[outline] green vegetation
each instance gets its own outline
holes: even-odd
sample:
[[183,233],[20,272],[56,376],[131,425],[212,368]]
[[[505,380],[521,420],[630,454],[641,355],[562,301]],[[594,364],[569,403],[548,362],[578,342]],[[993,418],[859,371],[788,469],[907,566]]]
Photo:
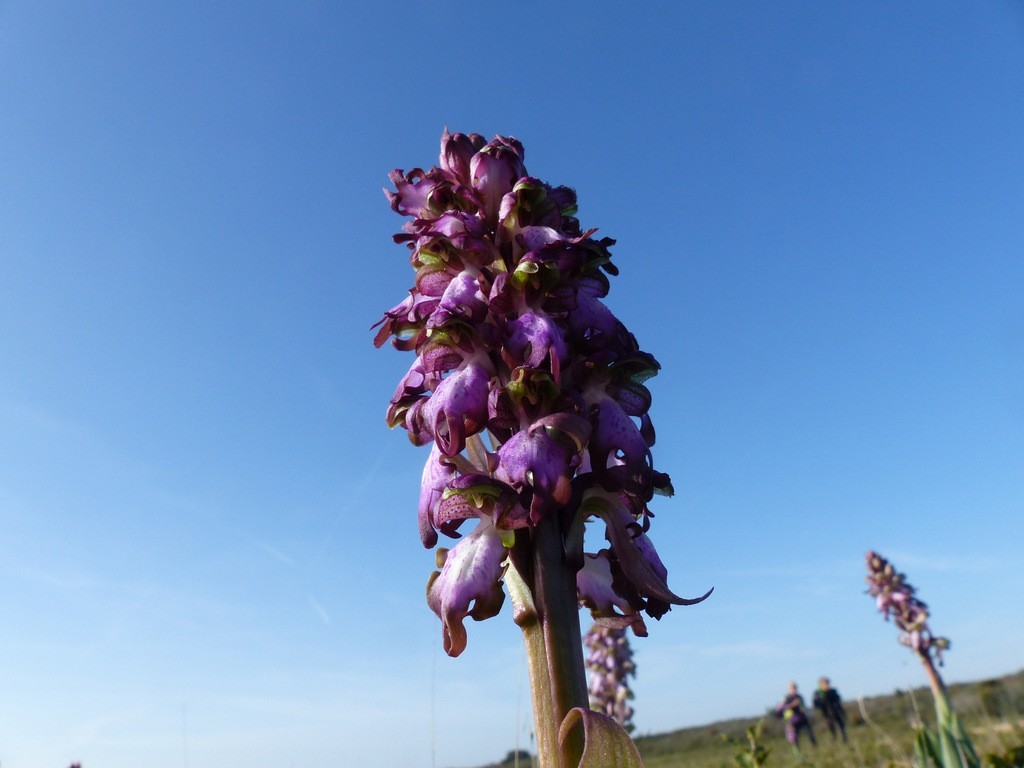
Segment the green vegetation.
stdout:
[[[910,691],[895,690],[894,694],[861,700],[846,699],[849,745],[834,743],[820,718],[812,720],[818,741],[817,749],[803,741],[800,755],[784,740],[782,722],[772,715],[731,720],[635,738],[646,768],[733,768],[739,764],[738,752],[751,753],[755,747],[769,754],[762,764],[768,768],[909,768],[915,765],[915,737],[918,724],[933,725],[936,719],[930,689],[923,687]],[[949,686],[950,699],[986,768],[1024,768],[1024,670],[1001,678]],[[515,768],[511,758],[484,768]],[[530,761],[520,754],[517,768],[531,768]],[[763,718],[762,731],[755,730]],[[751,747],[751,733],[757,742]]]

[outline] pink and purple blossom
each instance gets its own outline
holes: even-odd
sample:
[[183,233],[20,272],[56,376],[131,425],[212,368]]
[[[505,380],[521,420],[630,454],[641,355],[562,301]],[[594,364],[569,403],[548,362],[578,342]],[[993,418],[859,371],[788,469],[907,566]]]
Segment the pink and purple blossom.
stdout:
[[900,642],[921,655],[942,663],[942,653],[950,647],[950,639],[933,635],[928,623],[928,606],[915,596],[915,589],[906,579],[904,574],[895,570],[890,562],[872,550],[866,553],[868,593],[876,599],[876,605],[887,621],[892,620],[900,631]]
[[[436,546],[439,534],[459,539],[463,524],[476,525],[450,550],[439,549],[439,568],[428,585],[428,603],[443,622],[445,650],[455,657],[466,647],[465,617],[482,620],[495,614],[502,605],[502,582],[511,552],[530,547],[533,528],[554,516],[564,536],[563,549],[576,577],[579,601],[604,623],[647,634],[641,613],[658,619],[672,606],[692,603],[668,590],[666,570],[648,535],[652,495],[673,493],[667,474],[655,470],[651,450],[656,436],[649,415],[651,395],[645,384],[660,368],[604,302],[617,269],[611,264],[611,238],[597,239],[576,220],[576,194],[568,187],[553,187],[527,174],[522,143],[511,137],[453,134],[444,130],[438,166],[390,173],[394,191],[384,190],[394,212],[409,218],[395,241],[406,246],[416,276],[406,298],[382,317],[374,342],[378,347],[390,338],[396,349],[415,352],[416,359],[390,399],[387,424],[404,428],[413,444],[433,446],[423,472],[418,515],[420,537],[425,547]],[[605,523],[607,546],[596,553],[583,553],[583,529],[587,523]]]

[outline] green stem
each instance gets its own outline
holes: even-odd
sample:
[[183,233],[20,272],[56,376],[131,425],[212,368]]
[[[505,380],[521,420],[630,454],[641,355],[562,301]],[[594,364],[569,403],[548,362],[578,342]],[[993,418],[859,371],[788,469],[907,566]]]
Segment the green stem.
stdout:
[[540,768],[577,768],[584,747],[582,729],[574,729],[560,747],[558,740],[559,727],[571,708],[588,707],[588,702],[574,573],[566,566],[562,541],[557,519],[552,515],[537,525],[532,534],[532,574],[520,574],[512,565],[506,578],[515,606],[515,620],[523,632],[531,687]]
[[918,652],[930,683],[935,703],[939,744],[944,768],[979,766],[979,762],[968,734],[961,724],[954,710],[946,687],[930,655],[926,652]]
[[535,616],[520,624],[523,633],[526,650],[534,717],[534,725],[539,763],[539,768],[559,768],[558,721],[553,705],[547,672],[547,656],[544,644],[543,629]]
[[946,687],[937,670],[931,657],[927,652],[917,651],[928,678],[936,708],[936,713],[940,726],[948,719],[951,709]]

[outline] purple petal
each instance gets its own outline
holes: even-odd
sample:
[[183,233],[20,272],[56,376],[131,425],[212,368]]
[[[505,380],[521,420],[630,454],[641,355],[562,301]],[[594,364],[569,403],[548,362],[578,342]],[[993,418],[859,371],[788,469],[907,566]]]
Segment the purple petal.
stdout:
[[440,167],[454,177],[459,183],[468,184],[470,176],[470,164],[473,156],[485,143],[484,138],[478,134],[471,134],[467,135],[460,133],[450,134],[446,127],[442,135],[439,162]]
[[392,171],[389,177],[398,192],[394,193],[385,190],[393,210],[398,213],[409,216],[420,217],[427,204],[429,195],[436,185],[438,181],[418,168],[416,168],[403,175],[400,170]]
[[[433,312],[437,302],[434,298],[424,296],[416,292],[411,292],[409,296],[398,305],[387,311],[382,319],[371,327],[382,326],[374,338],[374,345],[379,348],[389,336],[393,335],[405,337],[412,337],[420,331],[420,323]],[[409,345],[408,339],[402,340],[396,337],[394,347],[405,350],[413,348],[415,344]]]
[[496,529],[486,521],[481,521],[474,530],[449,551],[442,549],[438,550],[438,558],[441,571],[432,573],[427,586],[427,603],[442,621],[444,649],[447,654],[453,657],[460,655],[466,647],[467,637],[463,621],[468,616],[477,621],[492,617],[500,611],[504,598],[501,582],[503,565],[507,552]]
[[402,425],[407,431],[410,441],[415,445],[426,445],[433,440],[433,433],[426,428],[423,416],[424,409],[429,401],[429,396],[420,396],[410,404],[406,401],[389,409],[388,416],[390,426],[396,426],[398,417],[402,419]]
[[429,387],[420,358],[417,357],[412,364],[405,375],[399,383],[390,401],[393,405],[406,397],[422,395]]
[[557,242],[562,242],[567,239],[565,235],[553,227],[545,226],[527,226],[522,229],[519,235],[519,239],[526,251],[535,251]]
[[564,442],[554,439],[542,430],[519,431],[498,449],[499,465],[496,476],[519,490],[532,490],[536,496],[530,512],[535,523],[550,506],[567,504],[572,494],[571,480],[578,462],[574,453]]
[[590,413],[593,428],[590,449],[592,467],[603,487],[609,490],[623,489],[648,500],[651,494],[651,459],[649,446],[639,428],[617,402],[606,397],[591,406]]
[[453,277],[452,273],[443,265],[423,266],[417,270],[415,285],[416,291],[424,296],[437,299],[442,296],[449,285]]
[[455,478],[456,472],[454,468],[446,462],[435,443],[432,449],[422,472],[419,506],[418,511],[420,537],[425,547],[430,548],[436,544],[438,539],[435,527],[435,520],[438,506],[441,501],[443,493],[448,484]]
[[514,183],[526,174],[523,162],[523,147],[516,139],[498,136],[473,156],[470,167],[471,183],[479,196],[487,221],[493,224],[497,222],[502,198],[512,190]]
[[480,474],[462,475],[450,482],[439,505],[435,520],[439,528],[446,532],[444,526],[454,521],[458,523],[472,517],[488,518],[498,529],[511,530],[527,527],[527,513],[520,503],[519,496],[513,488],[486,475]]
[[466,437],[483,429],[486,423],[490,374],[483,366],[469,361],[463,368],[451,374],[440,383],[423,409],[424,424],[433,436],[443,454],[447,456],[454,456],[464,449]]
[[643,532],[625,506],[619,502],[602,515],[606,525],[606,535],[616,558],[625,576],[641,596],[667,604],[690,605],[700,602],[710,595],[711,591],[698,598],[686,599],[674,594],[666,585],[667,571],[649,538]]
[[564,338],[564,331],[546,314],[526,311],[509,324],[509,335],[506,346],[513,365],[524,365],[538,369],[548,360],[557,361],[556,365],[567,360],[567,348]]
[[647,636],[646,627],[641,616],[626,598],[616,593],[613,587],[613,578],[607,550],[603,550],[597,554],[585,553],[583,567],[577,572],[576,581],[579,601],[590,610],[592,617],[606,619],[618,618],[625,619],[627,624],[632,625],[635,636]]
[[598,299],[588,292],[581,290],[577,294],[576,308],[569,316],[569,324],[573,333],[585,346],[598,348],[611,344],[621,346],[619,342],[624,332],[620,323],[610,310]]
[[427,322],[427,327],[436,327],[444,324],[453,318],[459,318],[472,323],[479,322],[487,312],[487,301],[481,289],[479,279],[472,274],[464,271],[452,279],[445,289],[437,308]]

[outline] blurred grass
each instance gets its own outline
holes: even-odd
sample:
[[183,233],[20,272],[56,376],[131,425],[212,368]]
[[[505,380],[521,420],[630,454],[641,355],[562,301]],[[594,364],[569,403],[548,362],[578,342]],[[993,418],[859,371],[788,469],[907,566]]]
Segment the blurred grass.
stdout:
[[[766,711],[762,745],[771,751],[766,764],[770,768],[910,768],[913,764],[914,723],[934,724],[934,712],[930,690],[922,687],[909,691],[896,690],[893,694],[846,701],[848,745],[833,741],[821,717],[814,717],[813,724],[818,743],[817,749],[802,738],[802,752],[798,755],[784,739],[782,722]],[[999,755],[1010,763],[989,763],[1024,768],[1013,749],[1024,747],[1024,674],[1023,670],[1001,678],[951,685],[950,692],[954,707],[967,727],[979,755]],[[735,756],[746,742],[746,730],[762,718],[756,716],[735,719],[653,735],[634,736],[646,768],[732,768],[736,766]],[[482,768],[516,768],[514,756],[510,752],[505,759]],[[530,768],[531,763],[521,754],[517,768]]]

